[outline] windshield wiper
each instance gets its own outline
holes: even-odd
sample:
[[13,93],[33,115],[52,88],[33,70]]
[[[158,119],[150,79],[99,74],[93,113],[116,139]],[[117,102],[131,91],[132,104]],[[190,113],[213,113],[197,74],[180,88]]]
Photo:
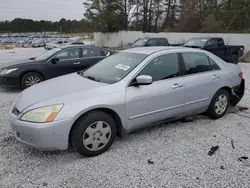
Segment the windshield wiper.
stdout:
[[77,72],[77,74],[84,77],[85,78],[87,78],[94,81],[99,82],[101,81],[92,76],[85,76],[83,72],[82,71],[78,71],[80,72]]

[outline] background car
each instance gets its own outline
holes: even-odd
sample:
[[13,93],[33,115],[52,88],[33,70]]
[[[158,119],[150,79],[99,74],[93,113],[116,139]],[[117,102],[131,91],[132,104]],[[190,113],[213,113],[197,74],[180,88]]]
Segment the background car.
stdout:
[[121,50],[133,48],[140,47],[159,46],[168,46],[170,45],[167,39],[168,38],[160,37],[147,37],[143,38],[140,38],[135,41],[132,45],[133,46],[128,46],[120,48],[118,49]]
[[24,89],[38,83],[52,78],[79,71],[87,68],[97,63],[101,60],[112,54],[113,53],[105,49],[92,46],[78,45],[71,45],[59,48],[55,48],[51,50],[46,52],[40,56],[27,59],[10,62],[0,68],[0,86],[5,86],[16,87]]
[[225,45],[223,38],[219,37],[205,37],[203,38],[193,38],[184,43],[183,46],[186,47],[198,48],[209,51],[210,52],[216,55],[227,62],[231,63],[238,64],[239,60],[239,57],[242,57],[244,52],[244,46],[230,45]]
[[67,150],[70,144],[83,156],[95,156],[104,152],[111,146],[117,135],[122,136],[137,129],[154,124],[172,121],[197,114],[206,113],[210,118],[215,119],[223,117],[227,111],[229,104],[236,105],[243,96],[245,91],[243,75],[238,65],[227,63],[211,53],[203,50],[180,47],[145,47],[125,50],[112,55],[84,71],[67,75],[38,84],[22,92],[10,110],[9,120],[17,140],[32,147],[45,150]]

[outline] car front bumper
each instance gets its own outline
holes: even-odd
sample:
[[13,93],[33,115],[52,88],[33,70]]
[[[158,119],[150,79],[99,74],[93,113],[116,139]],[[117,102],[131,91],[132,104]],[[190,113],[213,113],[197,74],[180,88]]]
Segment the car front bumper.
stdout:
[[19,78],[11,77],[6,77],[0,76],[0,86],[3,87],[9,87],[20,88],[20,80]]
[[49,123],[39,123],[25,122],[20,120],[21,113],[20,115],[15,115],[11,110],[9,113],[9,122],[14,132],[16,139],[20,142],[30,147],[35,148],[41,150],[51,151],[52,150],[67,150],[68,148],[68,140],[70,129],[71,121],[69,120],[57,121]]

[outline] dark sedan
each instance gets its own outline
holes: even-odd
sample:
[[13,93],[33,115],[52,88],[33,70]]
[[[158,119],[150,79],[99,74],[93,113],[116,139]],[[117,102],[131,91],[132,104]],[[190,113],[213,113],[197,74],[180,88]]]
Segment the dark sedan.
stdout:
[[52,49],[37,57],[32,58],[28,59],[11,62],[5,66],[0,68],[0,86],[7,87],[15,87],[25,89],[33,85],[46,80],[67,74],[79,71],[87,68],[97,63],[108,56],[112,54],[112,52],[102,48],[92,46],[80,45],[71,45]]

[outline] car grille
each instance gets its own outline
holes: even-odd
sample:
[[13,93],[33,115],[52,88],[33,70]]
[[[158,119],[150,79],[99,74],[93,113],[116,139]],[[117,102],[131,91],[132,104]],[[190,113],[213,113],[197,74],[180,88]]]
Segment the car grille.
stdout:
[[13,108],[12,113],[16,115],[17,117],[20,113],[20,112],[17,108]]

